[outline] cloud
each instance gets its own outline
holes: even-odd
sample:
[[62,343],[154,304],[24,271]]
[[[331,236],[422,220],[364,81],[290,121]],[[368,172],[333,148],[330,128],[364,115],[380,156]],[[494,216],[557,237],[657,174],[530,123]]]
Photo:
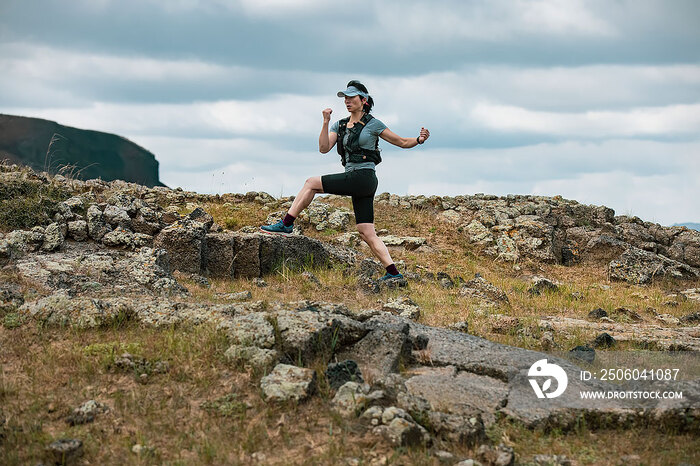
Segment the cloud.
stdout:
[[663,136],[685,134],[696,135],[700,124],[700,104],[676,105],[657,107],[634,108],[626,111],[602,111],[592,110],[580,113],[550,112],[534,111],[519,107],[482,103],[475,106],[472,112],[473,119],[484,126],[501,131],[516,131],[593,138],[648,135]]

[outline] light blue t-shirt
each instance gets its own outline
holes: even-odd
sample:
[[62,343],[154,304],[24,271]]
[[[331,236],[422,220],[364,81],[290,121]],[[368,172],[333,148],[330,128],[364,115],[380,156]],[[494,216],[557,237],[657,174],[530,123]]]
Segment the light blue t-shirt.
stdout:
[[[372,150],[374,150],[380,133],[388,127],[378,119],[373,117],[362,130],[358,141],[361,148]],[[375,165],[374,162],[364,162],[360,163],[346,162],[345,169],[346,172],[363,168],[368,168],[375,169]],[[337,121],[331,126],[330,131],[337,134],[339,129],[339,122]],[[346,147],[349,133],[350,132],[346,130],[343,143]]]

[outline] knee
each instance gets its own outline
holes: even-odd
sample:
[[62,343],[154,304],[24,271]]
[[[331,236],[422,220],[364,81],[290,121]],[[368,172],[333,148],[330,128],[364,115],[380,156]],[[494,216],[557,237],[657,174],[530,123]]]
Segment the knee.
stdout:
[[313,177],[309,177],[311,178],[307,178],[304,184],[304,187],[311,190],[316,191],[317,191],[321,188],[318,185],[317,179]]
[[375,237],[376,237],[376,232],[372,231],[364,230],[358,230],[358,231],[360,235],[361,239],[367,242]]

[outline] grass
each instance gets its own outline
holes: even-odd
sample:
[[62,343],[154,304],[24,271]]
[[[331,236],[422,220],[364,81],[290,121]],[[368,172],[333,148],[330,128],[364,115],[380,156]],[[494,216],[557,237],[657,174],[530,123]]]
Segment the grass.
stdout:
[[28,229],[37,225],[46,225],[51,222],[53,215],[57,212],[56,205],[63,200],[68,199],[71,195],[66,189],[57,183],[45,183],[39,180],[26,178],[27,169],[20,172],[0,172],[0,230],[7,231],[18,229]]

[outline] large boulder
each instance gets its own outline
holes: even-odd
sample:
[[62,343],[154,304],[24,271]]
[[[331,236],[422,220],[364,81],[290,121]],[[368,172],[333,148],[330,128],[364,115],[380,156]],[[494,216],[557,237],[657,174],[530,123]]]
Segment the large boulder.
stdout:
[[206,244],[205,236],[207,232],[205,224],[185,218],[170,225],[162,230],[155,238],[153,243],[155,248],[161,248],[167,251],[170,257],[170,264],[174,269],[183,272],[201,274]]
[[700,278],[700,270],[685,264],[654,253],[633,247],[630,247],[621,255],[619,259],[611,261],[609,265],[609,275],[611,279],[623,281],[638,284],[646,284],[651,282],[655,278],[668,277],[682,279],[691,279]]

